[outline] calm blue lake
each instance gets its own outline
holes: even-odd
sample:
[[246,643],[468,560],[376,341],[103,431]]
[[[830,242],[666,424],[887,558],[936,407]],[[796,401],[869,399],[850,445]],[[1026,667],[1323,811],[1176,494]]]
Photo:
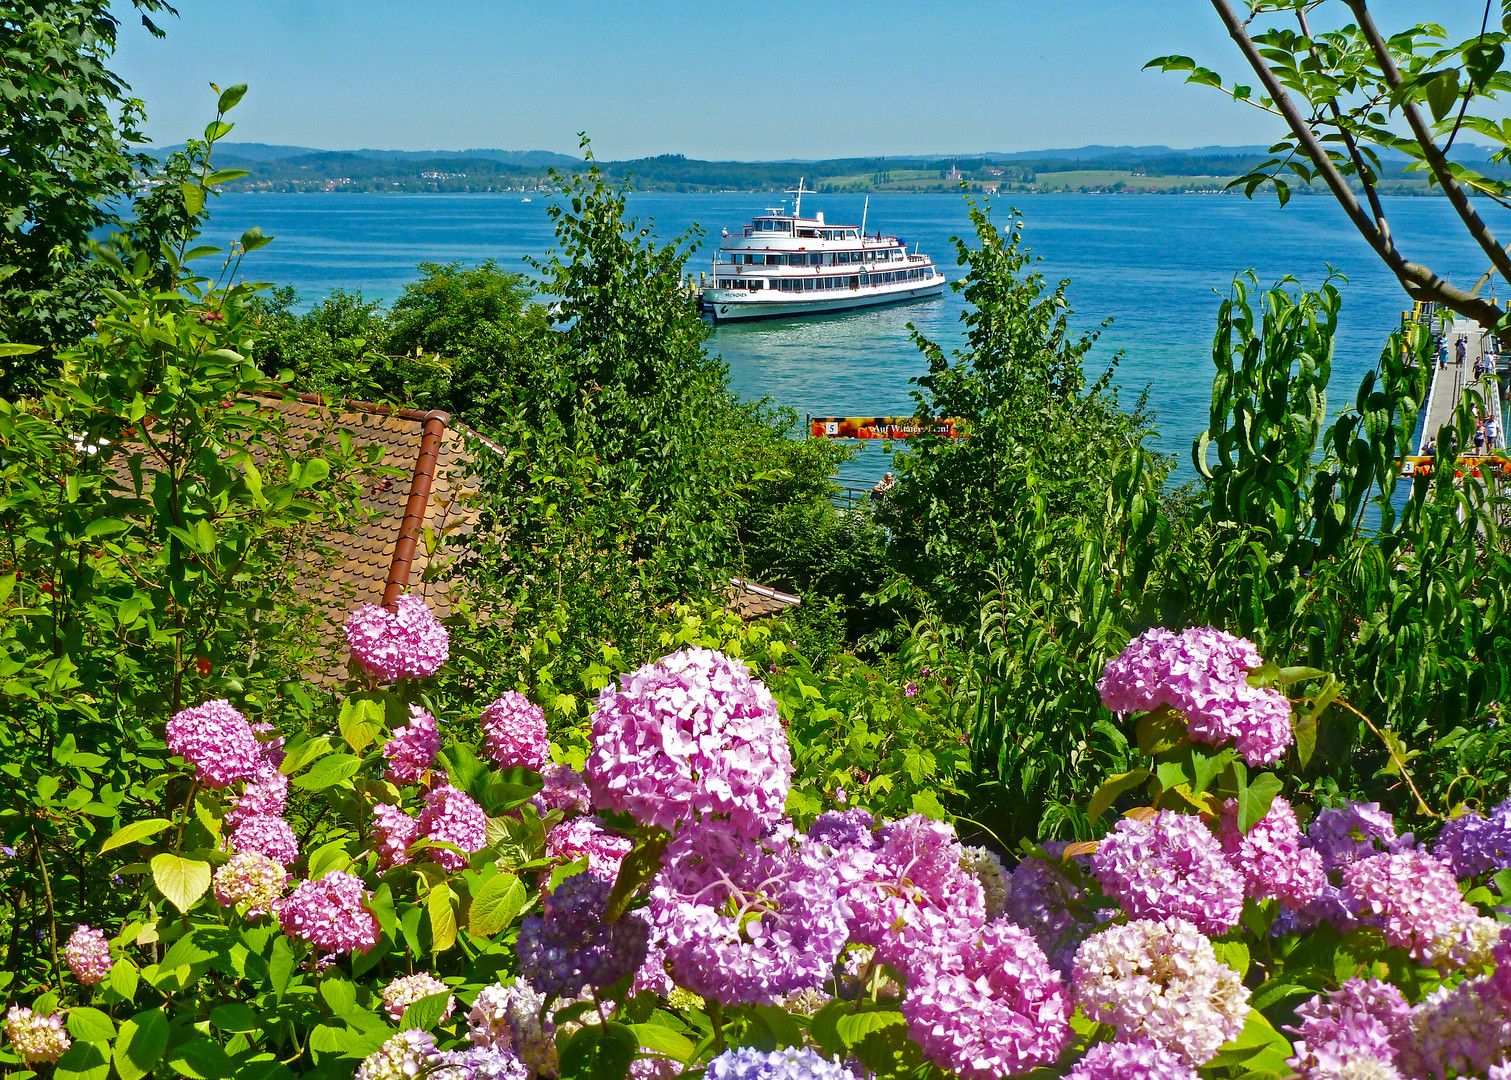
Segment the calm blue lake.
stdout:
[[[1051,281],[1067,278],[1078,325],[1091,326],[1112,318],[1090,358],[1097,371],[1118,360],[1117,384],[1129,402],[1147,387],[1159,422],[1162,448],[1180,455],[1180,477],[1190,478],[1189,447],[1208,420],[1212,338],[1216,307],[1234,274],[1251,268],[1266,282],[1288,274],[1311,286],[1321,281],[1330,264],[1348,276],[1330,400],[1336,409],[1348,401],[1407,303],[1404,294],[1329,197],[1299,197],[1282,209],[1271,199],[1213,196],[1020,195],[1013,200],[1025,217],[1025,237]],[[525,203],[519,195],[232,194],[218,200],[206,239],[224,243],[255,224],[277,239],[243,265],[246,277],[295,286],[307,302],[340,285],[381,301],[395,298],[421,262],[497,260],[504,268],[526,270],[525,257],[545,255],[554,240],[541,196]],[[949,292],[940,299],[849,314],[717,327],[709,346],[729,363],[733,385],[743,395],[769,398],[804,415],[880,415],[912,412],[909,380],[925,369],[906,329],[910,322],[935,341],[958,340],[961,299]],[[1444,199],[1402,197],[1386,200],[1401,250],[1457,283],[1475,282],[1485,265]],[[722,228],[734,230],[781,196],[754,194],[644,194],[630,197],[630,210],[666,239],[701,225],[708,239],[688,269],[703,268]],[[916,242],[957,278],[952,237],[970,228],[965,204],[955,195],[872,195],[867,226]],[[809,195],[803,211],[822,210],[830,223],[860,223],[863,197]],[[844,474],[873,480],[888,466],[879,444],[870,444]],[[1498,234],[1511,233],[1511,216],[1480,201]],[[1008,199],[997,203],[1005,223]]]

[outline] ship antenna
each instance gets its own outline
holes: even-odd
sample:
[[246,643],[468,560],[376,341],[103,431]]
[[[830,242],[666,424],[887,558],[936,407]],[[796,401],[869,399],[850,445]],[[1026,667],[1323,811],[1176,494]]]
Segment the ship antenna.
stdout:
[[865,229],[867,218],[869,202],[869,195],[867,195],[864,202],[862,224],[860,232],[862,241],[864,241],[865,235]]
[[[800,217],[801,197],[805,192],[804,185],[804,178],[800,178],[799,187],[794,190],[790,189],[783,193],[794,194],[796,198],[793,215],[794,218]],[[805,193],[815,193],[811,188]]]

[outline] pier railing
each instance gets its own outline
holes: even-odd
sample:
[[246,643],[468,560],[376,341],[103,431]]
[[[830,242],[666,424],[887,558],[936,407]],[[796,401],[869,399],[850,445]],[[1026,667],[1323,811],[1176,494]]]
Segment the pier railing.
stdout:
[[871,501],[874,483],[855,478],[836,477],[832,481],[835,490],[830,497],[831,504],[842,510],[854,510]]

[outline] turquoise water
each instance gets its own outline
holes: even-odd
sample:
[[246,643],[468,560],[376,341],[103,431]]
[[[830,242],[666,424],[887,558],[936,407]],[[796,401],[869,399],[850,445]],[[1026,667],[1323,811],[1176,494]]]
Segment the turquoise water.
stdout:
[[[1148,386],[1164,449],[1179,454],[1181,476],[1190,477],[1190,442],[1206,425],[1210,400],[1211,338],[1219,296],[1237,272],[1253,268],[1265,283],[1287,274],[1315,286],[1331,264],[1347,275],[1330,404],[1342,408],[1407,304],[1404,294],[1329,197],[1299,197],[1286,207],[1236,196],[1166,196],[1026,195],[1014,199],[1025,219],[1025,237],[1049,279],[1070,278],[1069,298],[1080,326],[1112,319],[1088,361],[1099,372],[1122,351],[1116,381],[1128,402]],[[247,277],[294,285],[307,302],[336,286],[359,289],[370,298],[392,300],[413,277],[417,263],[495,259],[506,269],[525,269],[523,258],[544,255],[554,239],[541,197],[523,203],[519,195],[238,195],[220,199],[207,238],[223,242],[256,224],[277,239],[243,267]],[[924,369],[906,324],[947,345],[958,339],[961,300],[948,292],[940,299],[840,315],[718,326],[709,346],[729,363],[734,388],[813,415],[879,415],[912,412],[909,381]],[[1444,199],[1399,197],[1385,200],[1401,250],[1457,283],[1473,283],[1485,266]],[[965,204],[955,195],[872,195],[867,226],[919,243],[954,278],[959,276],[950,237],[970,228]],[[665,194],[632,195],[631,214],[653,220],[657,234],[667,239],[699,223],[709,236],[688,267],[701,269],[722,228],[735,229],[773,201],[769,194]],[[804,211],[822,210],[831,223],[860,223],[862,196],[809,196]],[[875,479],[888,465],[879,444],[870,444],[844,474]],[[1479,206],[1498,234],[1511,233],[1511,217],[1487,204]]]

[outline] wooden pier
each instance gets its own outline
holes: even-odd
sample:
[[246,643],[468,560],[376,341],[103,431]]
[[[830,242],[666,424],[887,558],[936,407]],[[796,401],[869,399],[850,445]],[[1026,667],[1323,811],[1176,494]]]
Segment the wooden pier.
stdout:
[[[1496,351],[1486,354],[1487,338],[1479,324],[1457,318],[1446,329],[1443,339],[1446,345],[1446,365],[1442,361],[1442,354],[1433,359],[1433,380],[1424,408],[1417,453],[1422,456],[1431,442],[1436,439],[1443,425],[1451,424],[1466,389],[1476,390],[1483,397],[1486,419],[1495,421],[1496,437],[1485,446],[1486,453],[1504,450],[1506,441],[1497,373],[1502,358]],[[1457,448],[1459,456],[1473,454],[1474,448],[1472,440],[1469,445]],[[1462,363],[1457,358],[1457,343],[1464,339],[1466,347]],[[1436,447],[1436,456],[1442,457],[1446,448]],[[1477,378],[1475,374],[1477,368],[1483,373]]]

